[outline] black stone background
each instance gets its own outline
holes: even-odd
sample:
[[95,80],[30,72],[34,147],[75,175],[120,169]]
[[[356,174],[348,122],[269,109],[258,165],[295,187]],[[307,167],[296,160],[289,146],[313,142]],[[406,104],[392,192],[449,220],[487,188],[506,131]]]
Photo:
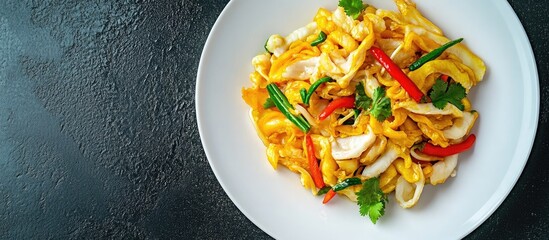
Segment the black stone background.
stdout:
[[[239,212],[221,188],[209,166],[201,145],[195,116],[194,95],[197,69],[201,52],[212,25],[228,1],[170,0],[89,0],[0,0],[0,239],[266,239],[270,238]],[[528,0],[508,0],[524,25],[535,53],[540,78],[541,104],[539,126],[531,155],[522,175],[510,195],[490,218],[466,239],[549,239],[549,138],[549,102],[548,9],[546,1]]]

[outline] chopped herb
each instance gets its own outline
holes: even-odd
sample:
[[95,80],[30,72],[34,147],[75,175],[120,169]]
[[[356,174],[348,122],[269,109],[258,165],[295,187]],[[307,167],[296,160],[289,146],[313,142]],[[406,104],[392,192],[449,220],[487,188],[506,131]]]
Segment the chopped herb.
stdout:
[[466,97],[466,91],[464,87],[460,83],[454,82],[449,84],[445,82],[439,78],[435,82],[430,93],[430,97],[434,106],[439,109],[444,109],[447,103],[450,103],[454,105],[459,109],[463,111],[464,110],[464,106],[461,102],[462,99]]
[[369,216],[370,220],[375,224],[381,216],[383,216],[385,212],[385,206],[388,201],[387,197],[379,187],[379,179],[376,177],[366,180],[362,185],[362,189],[357,193],[357,203],[359,206],[359,211],[362,216]]
[[391,104],[390,100],[386,95],[385,89],[381,86],[375,89],[373,95],[373,99],[372,99],[366,95],[362,82],[359,82],[356,87],[355,106],[358,109],[362,109],[367,111],[379,121],[382,122],[392,114],[391,109]]
[[372,99],[366,95],[364,86],[361,81],[356,85],[355,90],[356,94],[355,101],[355,106],[356,108],[360,108],[366,110],[367,110],[371,107],[372,103]]
[[353,109],[354,113],[354,116],[355,120],[359,117],[360,113],[360,112],[361,111],[356,108]]
[[382,122],[392,114],[391,109],[391,104],[390,100],[386,95],[385,89],[383,87],[379,87],[374,90],[373,97],[373,103],[370,112],[378,121]]
[[363,4],[362,0],[340,0],[338,6],[342,7],[347,15],[353,18],[353,19],[357,19],[361,12],[367,7]]

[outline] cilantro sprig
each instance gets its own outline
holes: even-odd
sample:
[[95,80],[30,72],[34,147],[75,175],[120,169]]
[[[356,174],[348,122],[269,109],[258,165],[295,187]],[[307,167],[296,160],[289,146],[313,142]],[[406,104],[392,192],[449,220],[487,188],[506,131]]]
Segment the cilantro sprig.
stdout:
[[466,91],[464,87],[459,83],[453,82],[449,84],[441,79],[440,78],[435,81],[430,94],[430,97],[434,106],[439,109],[444,109],[447,103],[450,103],[454,105],[459,109],[463,111],[464,110],[464,106],[461,101],[462,99],[466,97]]
[[379,87],[374,90],[373,97],[373,103],[370,112],[378,121],[383,121],[387,118],[392,115],[391,108],[391,104],[390,99],[386,96],[386,92],[384,88],[383,87]]
[[340,0],[338,6],[342,7],[347,15],[352,17],[353,19],[357,19],[361,12],[368,6],[363,4],[362,0]]
[[360,109],[364,109],[366,110],[370,108],[372,104],[373,100],[371,98],[366,95],[364,86],[363,86],[362,82],[360,82],[356,85],[355,90],[356,94],[355,99],[355,107]]
[[376,224],[380,217],[384,215],[386,203],[388,202],[388,198],[379,187],[379,179],[376,177],[366,180],[362,185],[362,189],[356,193],[357,197],[357,202],[361,216],[369,216],[372,223]]
[[386,95],[385,89],[381,86],[375,89],[373,95],[373,99],[367,96],[364,89],[364,85],[360,81],[356,86],[355,93],[356,91],[355,102],[355,107],[359,109],[363,109],[373,116],[379,121],[382,122],[392,114],[391,108],[391,104],[390,100]]

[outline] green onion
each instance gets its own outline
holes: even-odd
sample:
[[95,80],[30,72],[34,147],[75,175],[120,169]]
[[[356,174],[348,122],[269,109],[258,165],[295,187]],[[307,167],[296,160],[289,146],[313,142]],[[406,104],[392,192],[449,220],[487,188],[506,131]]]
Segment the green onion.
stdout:
[[436,58],[442,54],[445,50],[462,41],[463,39],[464,38],[460,38],[455,40],[448,42],[445,44],[434,50],[423,56],[409,66],[409,70],[412,71],[416,70],[427,62],[432,60]]
[[301,130],[306,133],[309,131],[311,126],[302,115],[297,116],[291,113],[290,109],[294,109],[293,108],[286,97],[281,91],[274,83],[270,83],[266,87],[268,91],[270,98],[278,109],[293,123]]
[[322,31],[321,31],[318,36],[317,39],[315,39],[312,43],[311,41],[311,46],[316,46],[321,43],[325,41],[327,37],[326,33],[325,33]]
[[322,188],[317,192],[317,196],[323,195],[327,193],[330,189],[332,189],[331,187],[327,186],[326,186]]

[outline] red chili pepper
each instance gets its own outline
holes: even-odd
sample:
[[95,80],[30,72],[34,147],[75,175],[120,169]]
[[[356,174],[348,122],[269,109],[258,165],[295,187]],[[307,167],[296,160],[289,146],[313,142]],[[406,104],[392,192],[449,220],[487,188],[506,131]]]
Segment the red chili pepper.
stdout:
[[330,189],[325,195],[323,200],[323,204],[325,204],[329,202],[336,194],[336,192],[332,189]]
[[323,182],[322,174],[319,167],[317,158],[315,156],[314,145],[311,137],[308,133],[305,137],[306,137],[307,155],[308,156],[309,170],[312,178],[317,188],[323,188],[325,185],[324,180]]
[[344,97],[336,99],[329,103],[324,110],[320,113],[319,117],[320,121],[325,119],[338,108],[350,108],[354,107],[354,104],[355,100],[354,96],[347,96],[349,97]]
[[376,59],[387,71],[392,77],[400,83],[400,84],[406,91],[416,102],[420,102],[424,95],[423,93],[417,86],[390,58],[385,52],[379,48],[375,47],[371,47],[370,50],[371,53]]
[[448,80],[449,76],[447,75],[443,74],[440,76],[441,80],[443,80],[444,82],[448,82]]
[[476,137],[474,134],[471,134],[462,142],[458,144],[451,145],[445,148],[439,147],[441,146],[436,146],[430,143],[426,143],[421,151],[423,153],[428,155],[441,157],[445,157],[459,153],[463,152],[471,148],[475,141]]

